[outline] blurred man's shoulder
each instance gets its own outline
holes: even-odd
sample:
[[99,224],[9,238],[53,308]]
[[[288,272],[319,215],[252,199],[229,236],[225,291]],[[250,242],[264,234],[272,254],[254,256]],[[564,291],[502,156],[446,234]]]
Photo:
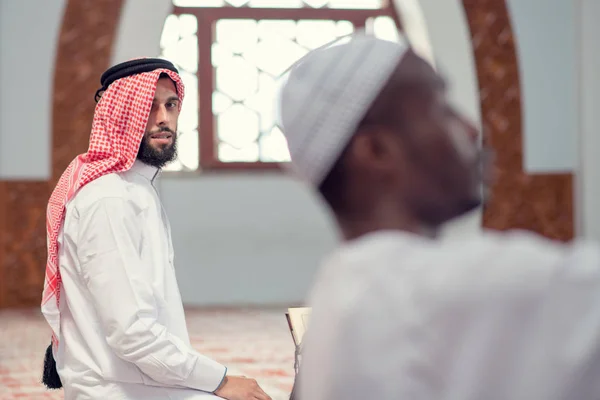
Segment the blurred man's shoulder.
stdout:
[[473,239],[474,243],[485,247],[489,246],[510,253],[505,253],[509,256],[511,252],[524,256],[531,255],[553,257],[560,257],[569,256],[574,253],[582,252],[597,253],[600,248],[597,242],[581,238],[563,241],[549,238],[531,231],[521,230],[516,230],[498,231],[484,230],[480,236]]
[[536,233],[523,230],[489,231],[484,230],[469,237],[444,240],[434,240],[403,234],[381,236],[344,252],[344,267],[351,271],[355,280],[379,291],[388,289],[397,292],[401,288],[421,288],[416,290],[453,296],[459,293],[485,296],[492,292],[515,292],[530,293],[539,289],[546,283],[565,274],[588,275],[600,274],[600,247],[594,242],[581,239],[566,242],[550,239]]
[[547,280],[567,269],[582,268],[586,265],[600,270],[600,249],[595,243],[583,240],[564,242],[550,239],[528,231],[515,230],[511,231],[483,231],[470,236],[454,239],[435,240],[401,232],[380,232],[342,245],[325,262],[318,275],[316,288],[330,299],[332,295],[345,299],[343,303],[352,305],[358,295],[375,290],[381,294],[390,291],[394,293],[403,292],[409,289],[450,295],[457,291],[466,293],[491,291],[507,289],[515,290]]
[[437,276],[430,281],[440,283],[447,295],[449,291],[461,298],[462,294],[488,296],[492,293],[507,293],[518,297],[518,293],[528,296],[546,289],[549,284],[558,278],[584,271],[600,274],[600,249],[596,243],[580,239],[567,242],[550,239],[538,234],[522,230],[511,230],[502,232],[486,231],[465,241],[444,243],[439,249],[439,259],[445,259],[445,267],[436,272]]

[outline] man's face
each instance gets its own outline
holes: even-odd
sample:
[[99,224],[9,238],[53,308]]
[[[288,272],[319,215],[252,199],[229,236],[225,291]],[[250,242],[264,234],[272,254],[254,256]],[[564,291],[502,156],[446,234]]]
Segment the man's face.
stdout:
[[431,84],[418,89],[411,108],[416,106],[408,120],[405,144],[411,157],[411,166],[414,174],[421,179],[413,182],[412,190],[415,207],[425,216],[435,222],[440,223],[477,207],[482,203],[482,155],[479,144],[479,133],[475,126],[449,104],[443,86],[433,79]]
[[432,224],[440,224],[471,210],[482,204],[483,185],[489,177],[490,168],[489,161],[479,144],[479,130],[454,108],[448,101],[444,82],[428,63],[416,56],[406,60],[407,74],[413,83],[400,105],[405,125],[402,133],[398,135],[408,162],[404,164],[404,180],[410,183],[401,189],[408,195],[404,199],[410,203],[415,213]]
[[169,162],[174,160],[176,156],[177,122],[179,115],[179,100],[174,82],[169,77],[163,77],[158,80],[156,91],[146,129],[146,131],[141,143],[137,158],[146,164],[161,168]]
[[[479,144],[479,133],[475,126],[455,110],[447,100],[444,82],[430,65],[411,51],[403,58],[390,82],[389,90],[382,92],[383,100],[378,103],[379,111],[371,116],[371,124],[377,125],[379,121],[387,120],[386,127],[362,143],[368,147],[379,149],[378,153],[373,153],[361,167],[361,171],[369,171],[362,182],[363,190],[378,194],[381,198],[398,204],[400,208],[412,214],[418,220],[430,226],[437,226],[479,206],[482,201],[482,154]],[[377,146],[376,141],[382,142]],[[361,143],[361,139],[354,142]]]

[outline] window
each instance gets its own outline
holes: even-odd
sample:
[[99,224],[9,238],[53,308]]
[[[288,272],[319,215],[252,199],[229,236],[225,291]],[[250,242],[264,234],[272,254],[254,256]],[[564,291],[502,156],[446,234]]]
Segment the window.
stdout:
[[398,40],[398,19],[391,5],[385,0],[173,0],[174,6],[173,12],[165,21],[161,38],[161,57],[172,61],[179,69],[186,88],[186,96],[179,121],[178,159],[166,169],[173,171],[188,171],[229,168],[237,169],[260,168],[276,168],[279,162],[290,161],[285,139],[276,122],[276,96],[282,74],[295,62],[311,50],[362,28],[388,40]]

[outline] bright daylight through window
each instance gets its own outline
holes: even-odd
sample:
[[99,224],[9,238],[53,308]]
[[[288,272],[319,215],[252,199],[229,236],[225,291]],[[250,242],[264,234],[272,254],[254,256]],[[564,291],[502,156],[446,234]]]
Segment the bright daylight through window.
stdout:
[[290,159],[284,136],[277,125],[275,101],[282,73],[291,65],[309,51],[362,28],[388,40],[398,40],[397,19],[392,7],[384,0],[174,0],[173,13],[166,18],[160,42],[161,56],[173,62],[179,69],[186,88],[186,96],[179,121],[178,159],[165,169],[172,171],[194,171],[200,169],[231,168],[237,169],[258,168],[271,168]]

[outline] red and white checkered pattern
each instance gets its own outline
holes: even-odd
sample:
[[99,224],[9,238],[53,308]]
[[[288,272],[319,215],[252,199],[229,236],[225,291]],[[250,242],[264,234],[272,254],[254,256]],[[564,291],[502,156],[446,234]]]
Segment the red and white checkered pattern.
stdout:
[[145,132],[153,101],[159,76],[163,73],[167,74],[175,83],[181,106],[184,95],[184,85],[178,74],[166,69],[158,69],[153,71],[134,75],[114,81],[103,94],[95,110],[88,152],[77,156],[70,164],[61,177],[50,198],[47,209],[47,248],[48,254],[44,287],[41,306],[43,313],[53,332],[52,339],[54,346],[58,345],[60,320],[59,306],[61,281],[58,258],[58,237],[64,218],[66,204],[83,186],[107,174],[126,171],[131,168],[136,159],[140,144]]

